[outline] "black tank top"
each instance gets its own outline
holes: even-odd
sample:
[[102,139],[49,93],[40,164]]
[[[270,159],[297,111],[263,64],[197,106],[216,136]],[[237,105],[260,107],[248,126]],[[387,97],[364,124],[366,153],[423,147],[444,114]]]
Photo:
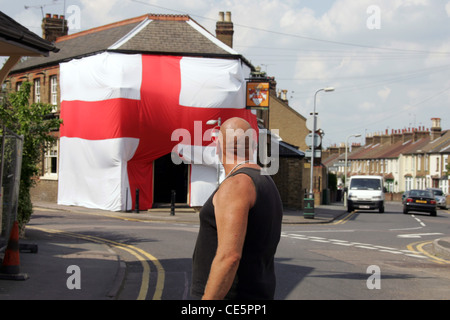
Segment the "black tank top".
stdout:
[[[253,180],[256,191],[256,200],[254,206],[249,210],[247,231],[240,263],[232,286],[225,299],[243,299],[247,300],[258,299],[273,299],[276,285],[274,266],[274,257],[280,238],[283,209],[279,193],[270,175],[261,175],[259,169],[243,167],[231,175],[246,174]],[[200,228],[193,256],[193,263],[191,295],[202,297],[209,275],[211,265],[217,249],[217,230],[213,202],[213,198],[218,189],[217,188],[205,203],[200,212]]]

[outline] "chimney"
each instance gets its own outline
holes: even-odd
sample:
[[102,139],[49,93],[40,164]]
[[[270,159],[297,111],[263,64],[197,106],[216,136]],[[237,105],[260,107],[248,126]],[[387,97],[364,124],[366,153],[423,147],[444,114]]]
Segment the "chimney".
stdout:
[[234,33],[233,24],[231,20],[231,12],[227,11],[226,13],[222,12],[219,12],[219,21],[217,21],[216,26],[216,37],[225,44],[232,48],[233,46],[233,35]]
[[394,144],[400,141],[402,141],[402,135],[401,130],[394,130],[391,136],[391,144]]
[[380,144],[381,142],[381,134],[378,132],[376,132],[373,136],[373,143],[376,144]]
[[360,148],[361,150],[361,144],[359,143],[352,143],[351,148],[351,152],[355,152],[359,150]]
[[431,141],[432,141],[440,137],[442,129],[441,128],[441,119],[439,118],[432,118],[431,135]]
[[381,144],[391,144],[391,135],[390,137],[389,133],[387,128],[384,135],[381,135]]
[[412,140],[413,136],[413,131],[412,133],[411,128],[407,128],[409,129],[403,129],[403,143],[407,142],[408,141]]
[[335,145],[333,146],[328,147],[328,149],[327,149],[329,153],[330,156],[334,154],[339,154],[337,155],[341,154],[338,152],[340,151],[339,148]]
[[367,146],[372,144],[373,142],[373,137],[370,133],[369,135],[366,135],[365,140],[365,145]]
[[52,16],[48,12],[45,17],[42,21],[42,37],[48,41],[53,42],[59,37],[64,36],[68,34],[68,28],[67,21],[63,15],[59,16],[55,14]]
[[414,134],[414,141],[417,141],[423,138],[427,138],[429,135],[430,134],[426,131],[424,126],[419,126],[419,127],[415,129]]
[[346,146],[344,142],[342,142],[339,147],[338,150],[339,150],[339,154],[345,154]]
[[281,100],[287,103],[288,102],[287,95],[287,90],[283,89],[285,90],[281,90],[281,97],[280,95]]

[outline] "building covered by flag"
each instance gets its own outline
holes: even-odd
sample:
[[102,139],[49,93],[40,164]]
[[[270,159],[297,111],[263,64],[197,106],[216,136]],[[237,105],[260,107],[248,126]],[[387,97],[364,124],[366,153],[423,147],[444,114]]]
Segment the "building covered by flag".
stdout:
[[[47,57],[30,58],[17,65],[8,78],[10,88],[18,89],[23,81],[33,82],[32,102],[47,102],[55,105],[55,115],[64,120],[59,132],[59,144],[50,147],[45,154],[39,188],[40,197],[57,196],[58,203],[117,211],[134,209],[136,202],[135,192],[139,191],[139,209],[148,209],[160,203],[169,203],[174,190],[177,202],[200,207],[216,186],[221,174],[211,140],[213,125],[207,125],[208,120],[225,120],[234,116],[245,118],[257,129],[256,115],[245,107],[246,81],[253,67],[245,58],[232,49],[232,23],[229,18],[217,22],[216,38],[187,15],[147,15],[56,38],[56,43],[60,51]],[[64,23],[64,17],[46,15],[44,22]]]

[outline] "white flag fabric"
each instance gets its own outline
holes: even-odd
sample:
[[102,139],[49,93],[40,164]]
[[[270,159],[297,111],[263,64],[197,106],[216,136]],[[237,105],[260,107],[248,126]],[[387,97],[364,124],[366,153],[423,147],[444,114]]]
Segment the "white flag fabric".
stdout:
[[[170,139],[174,130],[184,129],[192,135],[190,145],[211,148],[211,141],[204,141],[204,132],[213,127],[206,125],[207,120],[220,118],[224,121],[229,118],[237,116],[245,119],[257,130],[256,116],[249,110],[245,109],[245,78],[249,76],[250,69],[239,60],[147,55],[134,54],[130,55],[108,52],[60,64],[61,106],[61,117],[63,121],[61,128],[58,203],[66,205],[76,205],[114,211],[134,209],[134,190],[139,189],[140,195],[139,208],[144,210],[153,207],[153,161],[173,151],[180,142]],[[190,206],[201,206],[217,185],[217,157],[210,155],[207,162],[195,163],[190,159],[191,167],[189,201]],[[202,124],[198,133],[198,123]]]

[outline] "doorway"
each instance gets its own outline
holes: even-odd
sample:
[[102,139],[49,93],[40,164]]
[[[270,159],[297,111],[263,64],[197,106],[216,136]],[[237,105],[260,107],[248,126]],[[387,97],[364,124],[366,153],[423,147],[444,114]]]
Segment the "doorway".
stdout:
[[187,206],[188,186],[189,165],[182,163],[178,165],[174,164],[171,158],[171,153],[170,153],[154,161],[154,185],[153,189],[154,191],[153,206],[154,208],[171,206],[172,189],[176,192],[175,202],[177,207]]

